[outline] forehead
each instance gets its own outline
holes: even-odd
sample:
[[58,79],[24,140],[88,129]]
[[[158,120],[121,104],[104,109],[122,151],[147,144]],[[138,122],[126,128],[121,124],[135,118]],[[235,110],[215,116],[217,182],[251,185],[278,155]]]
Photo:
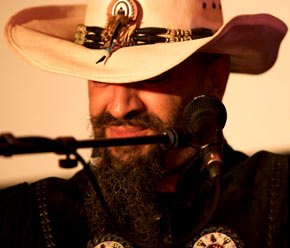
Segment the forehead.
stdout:
[[184,69],[187,68],[191,69],[196,67],[200,68],[202,67],[206,68],[208,67],[218,59],[221,55],[217,54],[205,53],[198,52],[200,53],[195,53],[186,59],[181,63],[175,67],[173,68],[180,68]]
[[[176,66],[167,71],[163,73],[147,79],[141,81],[122,84],[124,86],[130,87],[138,85],[142,85],[142,83],[150,82],[153,84],[163,79],[170,79],[176,81],[180,81],[181,84],[183,81],[187,81],[198,80],[206,74],[208,69],[221,55],[205,53],[194,53],[188,58]],[[112,84],[109,82],[105,82],[101,84]]]
[[157,76],[152,78],[153,79],[160,77],[164,75],[172,75],[176,74],[181,77],[184,75],[191,74],[197,74],[195,75],[206,73],[206,72],[211,65],[222,55],[205,53],[195,53],[181,63],[167,71]]

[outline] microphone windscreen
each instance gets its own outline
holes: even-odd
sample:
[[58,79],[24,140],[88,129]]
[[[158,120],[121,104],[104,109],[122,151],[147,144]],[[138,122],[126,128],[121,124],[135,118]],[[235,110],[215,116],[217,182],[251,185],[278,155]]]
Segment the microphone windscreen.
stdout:
[[227,117],[227,113],[225,108],[222,102],[218,99],[214,97],[205,95],[200,95],[202,96],[195,97],[192,101],[188,103],[184,110],[184,114],[183,115],[185,124],[189,132],[193,134],[198,131],[205,122],[216,122],[214,123],[219,129],[223,129],[226,122]]

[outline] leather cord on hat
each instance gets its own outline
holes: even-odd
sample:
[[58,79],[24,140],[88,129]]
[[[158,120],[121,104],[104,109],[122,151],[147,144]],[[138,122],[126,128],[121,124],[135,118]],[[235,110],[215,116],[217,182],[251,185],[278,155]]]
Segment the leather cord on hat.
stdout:
[[[152,27],[143,28],[135,29],[130,42],[128,46],[143,45],[159,43],[164,43],[177,42],[189,40],[193,40],[208,37],[213,35],[215,33],[210,29],[201,27],[192,29],[184,30],[176,29],[178,30],[172,30],[164,28]],[[77,31],[75,35],[75,43],[82,45],[88,48],[95,49],[104,49],[105,47],[103,35],[104,28],[91,26],[86,26],[80,23],[77,27]]]

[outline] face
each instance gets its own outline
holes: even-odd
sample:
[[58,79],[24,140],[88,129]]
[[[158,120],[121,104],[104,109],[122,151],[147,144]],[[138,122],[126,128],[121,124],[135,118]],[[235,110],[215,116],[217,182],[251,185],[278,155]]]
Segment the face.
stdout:
[[[207,94],[214,95],[221,98],[224,90],[215,90],[222,87],[217,82],[209,79],[213,65],[217,60],[216,56],[200,54],[196,54],[185,61],[178,66],[154,78],[143,81],[124,84],[118,84],[104,83],[93,81],[89,81],[89,105],[93,128],[95,137],[117,138],[126,137],[150,135],[155,134],[168,127],[171,127],[184,129],[182,119],[183,107],[194,97],[203,94]],[[116,157],[116,161],[125,161],[140,155],[147,155],[150,151],[150,145],[140,147],[110,148],[112,156]],[[178,151],[179,156],[174,158],[177,160],[186,160],[182,154],[186,154],[192,157],[193,150],[188,153],[189,148],[186,150]],[[171,162],[174,156],[169,154]]]
[[[157,134],[162,130],[169,127],[184,129],[182,112],[185,106],[192,98],[201,94],[209,94],[221,98],[225,84],[221,83],[224,73],[219,73],[216,64],[219,57],[199,54],[192,57],[173,69],[157,77],[144,81],[125,84],[114,84],[89,81],[89,96],[91,120],[95,137],[115,138]],[[95,155],[102,157],[100,164],[92,166],[106,202],[117,222],[127,231],[142,240],[158,240],[160,228],[156,221],[156,216],[160,216],[160,206],[156,192],[161,191],[171,192],[175,191],[175,183],[165,173],[171,170],[175,170],[192,158],[196,151],[192,147],[173,149],[165,149],[160,145],[147,145],[145,146],[135,146],[111,148],[101,148],[95,149]],[[91,229],[97,232],[102,232],[107,225],[107,221],[102,213],[102,207],[92,192],[86,200],[87,204],[86,208],[90,221]]]

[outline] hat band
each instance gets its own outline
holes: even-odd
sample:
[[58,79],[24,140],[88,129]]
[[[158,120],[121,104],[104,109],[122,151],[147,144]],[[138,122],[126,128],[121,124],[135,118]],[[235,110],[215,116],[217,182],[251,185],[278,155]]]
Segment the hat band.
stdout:
[[[135,29],[133,33],[126,42],[126,46],[144,45],[148,44],[177,42],[198,39],[208,37],[214,34],[213,30],[206,28],[198,28],[183,30],[179,29],[175,30],[163,28],[151,27],[143,28]],[[103,34],[106,29],[100,27],[92,26],[86,26],[82,24],[77,25],[77,30],[75,34],[75,43],[93,49],[103,49],[107,48],[106,44],[107,40]]]

